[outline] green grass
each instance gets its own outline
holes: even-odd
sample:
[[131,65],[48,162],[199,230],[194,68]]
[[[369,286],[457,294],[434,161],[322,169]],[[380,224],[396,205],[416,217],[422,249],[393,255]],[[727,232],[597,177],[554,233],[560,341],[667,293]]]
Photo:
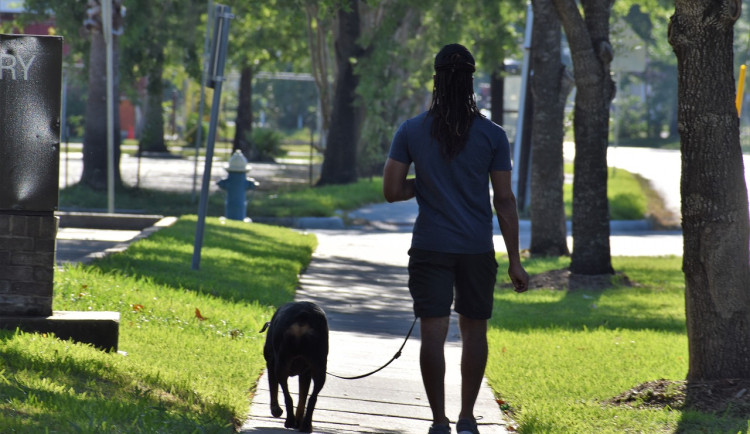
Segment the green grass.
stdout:
[[[660,379],[683,380],[687,372],[688,360],[684,307],[684,288],[680,257],[645,258],[615,257],[612,265],[638,285],[631,287],[621,285],[605,290],[534,290],[520,295],[506,288],[496,292],[494,313],[490,329],[490,359],[486,375],[496,395],[511,407],[520,433],[669,432],[687,427],[694,432],[737,432],[737,426],[748,428],[747,421],[719,415],[708,415],[677,409],[660,410],[609,406],[604,401],[645,382]],[[570,264],[567,258],[527,260],[526,265],[530,274],[559,269]],[[502,283],[509,281],[503,272],[498,276]]]
[[[640,183],[636,177],[631,173],[622,169],[608,168],[608,196],[611,220],[639,220],[645,218],[647,213],[647,200],[648,192],[644,191],[647,186]],[[573,187],[572,183],[566,183],[563,187],[563,193],[566,216],[569,220],[572,215],[572,205]],[[573,170],[573,164],[565,164],[565,173],[572,174]]]
[[[198,194],[194,199],[192,193],[179,193],[140,188],[121,187],[116,190],[115,195],[116,212],[133,212],[147,214],[178,216],[198,213]],[[80,210],[105,212],[107,205],[107,192],[94,190],[80,184],[76,184],[60,190],[59,195],[59,207],[64,210]],[[224,212],[224,196],[220,194],[213,194],[209,196],[207,211],[208,216],[222,216]]]
[[[336,215],[338,211],[355,209],[364,205],[383,201],[382,190],[382,178],[363,178],[352,184],[344,185],[332,185],[294,190],[267,192],[263,191],[255,192],[248,204],[248,217],[315,217]],[[138,188],[123,187],[116,191],[116,202],[118,210],[122,210],[150,214],[179,216],[187,214],[196,214],[198,209],[197,200],[193,200],[191,193],[177,193]],[[85,210],[106,210],[107,199],[106,192],[95,191],[79,184],[60,190],[59,202],[62,209]],[[209,196],[207,215],[217,217],[225,214],[225,197],[222,191]]]
[[274,307],[293,298],[299,273],[306,267],[316,244],[315,237],[272,226],[207,219],[200,271],[190,269],[196,218],[186,216],[174,225],[132,245],[128,250],[86,266],[67,267],[56,273],[53,305],[56,310],[107,310],[121,312],[119,349],[128,355],[101,352],[88,346],[60,341],[48,336],[0,331],[0,426],[4,432],[231,432],[243,420],[249,407],[249,398],[263,367],[262,348],[264,336],[258,333],[263,323],[270,319]]
[[608,194],[610,209],[610,215],[612,220],[636,220],[645,218],[647,210],[647,199],[637,178],[631,173],[622,169],[608,168]]
[[[382,177],[361,178],[356,183],[344,185],[329,185],[313,188],[291,189],[279,191],[261,191],[255,192],[248,204],[248,217],[323,217],[332,216],[369,204],[382,202]],[[116,199],[118,209],[150,214],[173,215],[196,214],[198,206],[190,193],[176,193],[137,188],[123,188],[117,190]],[[610,202],[610,214],[612,220],[636,220],[645,218],[648,212],[647,183],[640,183],[634,175],[622,169],[610,169],[610,178],[608,184],[608,194]],[[107,200],[106,192],[95,191],[78,184],[60,191],[60,206],[64,209],[105,209]],[[224,193],[216,193],[209,196],[208,216],[222,216],[224,212]],[[566,215],[570,218],[572,211],[572,184],[564,184],[564,193]]]
[[[195,216],[182,217],[175,225],[136,243],[127,250],[85,266],[66,267],[55,275],[54,306],[57,310],[113,310],[121,313],[119,346],[127,355],[104,353],[84,345],[58,341],[49,336],[0,331],[0,427],[6,432],[232,432],[248,411],[249,400],[263,366],[261,325],[270,318],[274,307],[293,298],[298,275],[308,263],[316,244],[315,237],[272,226],[208,219],[200,271],[190,270]],[[684,286],[679,257],[644,258],[614,257],[613,266],[636,284],[603,290],[534,290],[520,295],[504,288],[509,279],[500,271],[494,314],[490,326],[490,356],[486,375],[497,396],[509,405],[521,433],[706,432],[735,432],[748,429],[747,420],[673,409],[613,407],[603,402],[641,383],[662,378],[684,380],[688,363],[684,311]],[[568,258],[525,259],[526,268],[532,275],[563,268],[569,264]]]
[[311,160],[313,164],[322,164],[324,159],[322,153],[316,149],[313,148],[312,153],[309,143],[306,144],[302,143],[282,143],[281,147],[287,154],[280,159],[291,159],[303,162],[305,164],[309,164]]
[[263,194],[257,194],[249,206],[249,215],[256,216],[289,217],[307,216],[318,217],[333,216],[339,211],[352,210],[367,204],[384,202],[382,190],[382,178],[363,178],[352,184],[342,185],[329,185],[292,191]]

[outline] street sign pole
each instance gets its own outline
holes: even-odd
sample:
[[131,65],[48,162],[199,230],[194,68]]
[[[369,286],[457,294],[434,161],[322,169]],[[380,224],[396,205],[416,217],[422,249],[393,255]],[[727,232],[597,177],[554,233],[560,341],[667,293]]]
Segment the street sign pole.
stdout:
[[112,0],[102,0],[101,4],[102,8],[101,16],[102,22],[102,31],[105,42],[106,50],[106,103],[107,107],[106,111],[107,131],[107,169],[108,213],[114,213],[114,125],[114,115],[113,106],[114,102],[113,87],[114,76],[113,69],[113,47],[112,24]]
[[204,47],[203,64],[200,91],[200,98],[195,140],[195,154],[193,184],[191,198],[191,203],[194,203],[196,198],[198,172],[199,158],[199,151],[204,139],[203,134],[203,119],[205,103],[205,88],[207,80],[207,71],[209,59],[209,54],[211,34],[211,27],[209,24],[212,20],[214,11],[213,0],[208,0],[207,21],[204,42]]
[[207,210],[214,146],[221,98],[222,84],[225,79],[224,74],[230,19],[234,18],[228,6],[216,4],[215,11],[214,34],[209,69],[207,86],[212,87],[214,91],[208,135],[206,143],[206,150],[205,163],[199,205],[199,209],[192,262],[192,269],[197,271],[200,267],[201,253]]

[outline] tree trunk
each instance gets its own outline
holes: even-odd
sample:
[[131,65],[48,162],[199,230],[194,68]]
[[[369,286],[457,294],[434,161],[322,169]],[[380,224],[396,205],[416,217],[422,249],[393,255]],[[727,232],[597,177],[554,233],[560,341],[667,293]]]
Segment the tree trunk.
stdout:
[[585,16],[584,21],[574,0],[553,0],[569,42],[575,73],[576,91],[574,114],[574,131],[576,151],[574,165],[572,233],[573,237],[573,250],[570,269],[573,273],[590,275],[615,273],[611,264],[609,214],[607,191],[607,154],[610,104],[614,96],[615,87],[610,75],[610,65],[613,55],[609,37],[609,21],[611,5],[610,0],[585,0],[581,2]]
[[354,72],[354,66],[351,60],[360,58],[364,52],[357,44],[360,33],[359,10],[358,1],[351,0],[349,11],[340,10],[338,14],[338,31],[335,39],[337,71],[330,125],[324,155],[324,160],[321,170],[321,177],[317,185],[353,183],[357,180],[356,162],[357,152],[357,143],[359,138],[364,111],[363,107],[356,105],[356,91],[359,79]]
[[162,100],[164,87],[162,79],[163,61],[160,55],[158,60],[148,77],[146,103],[146,107],[144,117],[144,127],[142,131],[140,142],[140,147],[141,151],[157,152],[168,152],[164,138],[164,124]]
[[306,31],[310,53],[311,69],[318,91],[319,105],[318,112],[320,140],[320,148],[325,150],[331,115],[331,86],[329,78],[329,45],[326,40],[332,26],[329,20],[321,16],[319,5],[315,2],[306,2],[305,6],[306,24]]
[[531,86],[534,101],[533,108],[533,121],[531,141],[531,235],[530,254],[535,255],[545,255],[556,256],[569,255],[563,195],[564,172],[563,167],[563,126],[565,102],[571,87],[571,78],[561,60],[561,26],[551,0],[533,0],[533,4],[532,66],[533,74]]
[[504,125],[504,67],[501,66],[491,74],[490,80],[491,120],[498,125]]
[[678,123],[681,140],[682,162],[681,188],[684,249],[683,258],[689,355],[688,380],[750,379],[750,288],[748,204],[739,134],[739,122],[736,109],[733,67],[733,25],[740,15],[740,2],[736,0],[709,2],[690,0],[678,0],[670,22],[669,39],[678,60]]
[[240,150],[248,160],[253,160],[250,138],[252,130],[253,113],[252,112],[252,94],[253,70],[251,66],[244,66],[241,71],[239,87],[238,106],[237,110],[235,134],[233,142],[233,151]]
[[[83,168],[80,183],[93,189],[102,191],[107,189],[107,115],[106,97],[107,93],[106,84],[106,45],[101,31],[92,31],[91,36],[91,43],[89,63],[89,92],[87,101],[85,127],[83,143]],[[113,84],[114,88],[114,132],[114,181],[116,186],[122,183],[119,169],[120,153],[120,128],[118,104],[119,100],[118,81],[116,77]],[[113,70],[117,72],[117,54],[118,38],[113,35]]]

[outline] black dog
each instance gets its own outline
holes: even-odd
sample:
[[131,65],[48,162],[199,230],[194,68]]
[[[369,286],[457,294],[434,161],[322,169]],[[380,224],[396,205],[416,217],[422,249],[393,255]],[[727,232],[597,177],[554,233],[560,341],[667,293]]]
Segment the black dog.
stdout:
[[[275,312],[270,322],[263,327],[262,332],[268,328],[264,349],[264,355],[267,365],[271,402],[271,412],[274,417],[280,417],[283,412],[278,402],[278,384],[282,388],[287,413],[285,428],[295,428],[302,432],[312,432],[312,416],[319,393],[323,387],[326,379],[327,359],[329,347],[329,331],[326,315],[320,307],[310,302],[286,303]],[[299,375],[299,401],[295,415],[292,399],[289,392],[287,383],[288,377]],[[315,382],[305,413],[305,404],[311,380]]]

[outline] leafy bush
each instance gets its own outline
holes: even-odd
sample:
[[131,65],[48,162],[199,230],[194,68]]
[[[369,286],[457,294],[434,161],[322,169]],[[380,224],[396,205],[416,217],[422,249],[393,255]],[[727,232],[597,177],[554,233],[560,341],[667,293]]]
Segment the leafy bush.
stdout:
[[257,127],[252,130],[250,136],[251,150],[250,161],[272,161],[277,157],[284,156],[285,152],[281,147],[282,134],[275,130],[268,128]]

